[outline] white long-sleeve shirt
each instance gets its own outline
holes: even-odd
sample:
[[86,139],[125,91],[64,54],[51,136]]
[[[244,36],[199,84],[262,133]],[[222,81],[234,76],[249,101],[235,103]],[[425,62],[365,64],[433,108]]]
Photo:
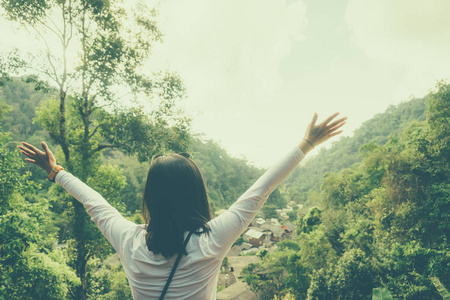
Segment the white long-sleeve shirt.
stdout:
[[[216,294],[218,274],[222,261],[234,242],[246,229],[273,190],[290,174],[304,157],[304,153],[296,146],[282,159],[268,170],[224,213],[207,223],[211,230],[210,234],[192,235],[186,247],[187,256],[183,256],[164,299],[199,299],[210,300],[216,298]],[[56,174],[55,180],[74,197],[83,204],[88,214],[118,253],[130,285],[134,299],[158,299],[163,289],[176,258],[176,255],[168,259],[159,254],[157,255],[148,250],[145,237],[146,229],[145,225],[138,225],[126,219],[99,194],[68,172],[61,171]]]

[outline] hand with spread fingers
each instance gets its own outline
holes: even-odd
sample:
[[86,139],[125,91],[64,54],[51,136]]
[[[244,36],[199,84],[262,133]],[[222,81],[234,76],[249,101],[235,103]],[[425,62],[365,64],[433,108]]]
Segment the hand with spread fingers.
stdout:
[[308,126],[304,137],[302,141],[300,142],[299,147],[305,154],[317,146],[328,140],[330,138],[339,134],[343,132],[342,130],[336,131],[340,128],[346,123],[347,117],[344,117],[334,121],[332,120],[340,114],[336,113],[330,116],[321,123],[317,125],[316,124],[318,117],[317,113],[315,113],[311,122]]
[[41,142],[41,145],[44,150],[44,152],[38,149],[34,146],[25,142],[21,142],[23,146],[17,146],[21,150],[20,152],[29,158],[25,158],[26,161],[35,164],[43,169],[49,174],[56,165],[56,160],[53,154],[50,150],[45,142]]

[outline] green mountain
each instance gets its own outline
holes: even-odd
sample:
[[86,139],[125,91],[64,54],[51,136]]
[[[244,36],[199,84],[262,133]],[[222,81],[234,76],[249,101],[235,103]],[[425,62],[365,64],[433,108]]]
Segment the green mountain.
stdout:
[[[226,151],[213,141],[200,136],[194,136],[189,151],[199,166],[205,178],[209,196],[213,210],[229,207],[264,171],[248,164],[245,160],[231,157]],[[47,141],[52,149],[52,144],[48,135],[38,124],[33,122],[35,115],[35,109],[41,101],[54,95],[34,90],[32,86],[19,79],[15,79],[4,84],[0,91],[0,103],[5,103],[13,108],[0,122],[0,124],[5,132],[10,132],[14,142],[10,142],[10,149],[15,148],[17,142],[26,141],[36,144],[43,140]],[[133,212],[141,208],[142,193],[146,180],[149,163],[140,163],[135,157],[128,157],[118,151],[104,150],[105,163],[109,163],[119,166],[127,180],[127,184],[122,193],[122,198],[126,205],[128,211]],[[281,207],[286,206],[286,200],[277,189],[269,198],[268,203]],[[44,189],[50,185],[41,171],[33,166],[27,166],[35,174],[32,178],[43,185]]]
[[308,160],[294,171],[292,175],[285,181],[284,185],[288,198],[299,203],[305,202],[308,198],[309,191],[318,191],[322,183],[325,173],[330,172],[336,173],[362,160],[359,154],[360,147],[370,142],[379,145],[383,145],[388,141],[390,136],[398,136],[412,121],[416,120],[421,121],[425,120],[425,98],[420,99],[413,99],[395,106],[389,106],[384,113],[377,114],[371,119],[363,123],[354,133],[353,137],[343,137],[338,141],[333,143],[332,147],[323,149],[315,156]]
[[[353,137],[345,137],[334,143],[332,147],[322,150],[315,156],[309,159],[288,178],[281,189],[284,193],[277,190],[272,194],[269,203],[280,207],[285,205],[287,199],[301,203],[307,201],[309,191],[319,191],[325,172],[337,172],[348,167],[361,160],[358,149],[369,141],[379,145],[384,145],[390,136],[397,136],[412,120],[425,120],[425,99],[414,99],[395,106],[390,106],[386,111],[363,123],[355,132]],[[190,151],[201,169],[206,180],[209,194],[213,207],[217,209],[229,207],[264,171],[250,165],[244,160],[232,157],[215,142],[200,136],[193,137]],[[0,124],[5,132],[11,132],[14,141],[26,140],[36,144],[43,139],[49,140],[48,136],[39,125],[33,122],[36,106],[43,100],[53,95],[34,90],[32,86],[18,79],[8,82],[1,88],[0,101],[12,106],[13,110],[2,120]],[[140,210],[141,194],[145,181],[148,164],[141,165],[133,158],[128,158],[113,151],[107,151],[106,156],[111,163],[120,165],[127,178],[127,186],[124,191],[124,199],[130,211]]]

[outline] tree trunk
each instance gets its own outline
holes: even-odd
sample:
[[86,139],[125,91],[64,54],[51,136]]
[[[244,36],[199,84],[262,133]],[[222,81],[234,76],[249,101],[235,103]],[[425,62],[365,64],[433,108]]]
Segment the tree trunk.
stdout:
[[76,289],[75,296],[77,300],[83,300],[87,299],[86,267],[87,264],[88,252],[85,241],[86,241],[85,236],[86,214],[83,205],[74,198],[72,202],[74,207],[74,226],[73,230],[76,243],[77,256],[75,263],[76,272],[81,281],[81,285]]
[[68,144],[66,132],[66,128],[65,109],[65,103],[66,93],[63,88],[63,83],[60,88],[60,103],[59,114],[60,112],[59,119],[59,143],[63,151],[65,158],[66,163],[69,163],[70,159],[69,145]]

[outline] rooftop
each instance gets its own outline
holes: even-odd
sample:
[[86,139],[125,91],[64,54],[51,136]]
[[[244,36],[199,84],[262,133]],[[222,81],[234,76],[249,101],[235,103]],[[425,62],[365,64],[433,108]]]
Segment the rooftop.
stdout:
[[257,239],[261,238],[264,234],[264,233],[253,229],[249,229],[245,234],[247,236],[251,238]]

